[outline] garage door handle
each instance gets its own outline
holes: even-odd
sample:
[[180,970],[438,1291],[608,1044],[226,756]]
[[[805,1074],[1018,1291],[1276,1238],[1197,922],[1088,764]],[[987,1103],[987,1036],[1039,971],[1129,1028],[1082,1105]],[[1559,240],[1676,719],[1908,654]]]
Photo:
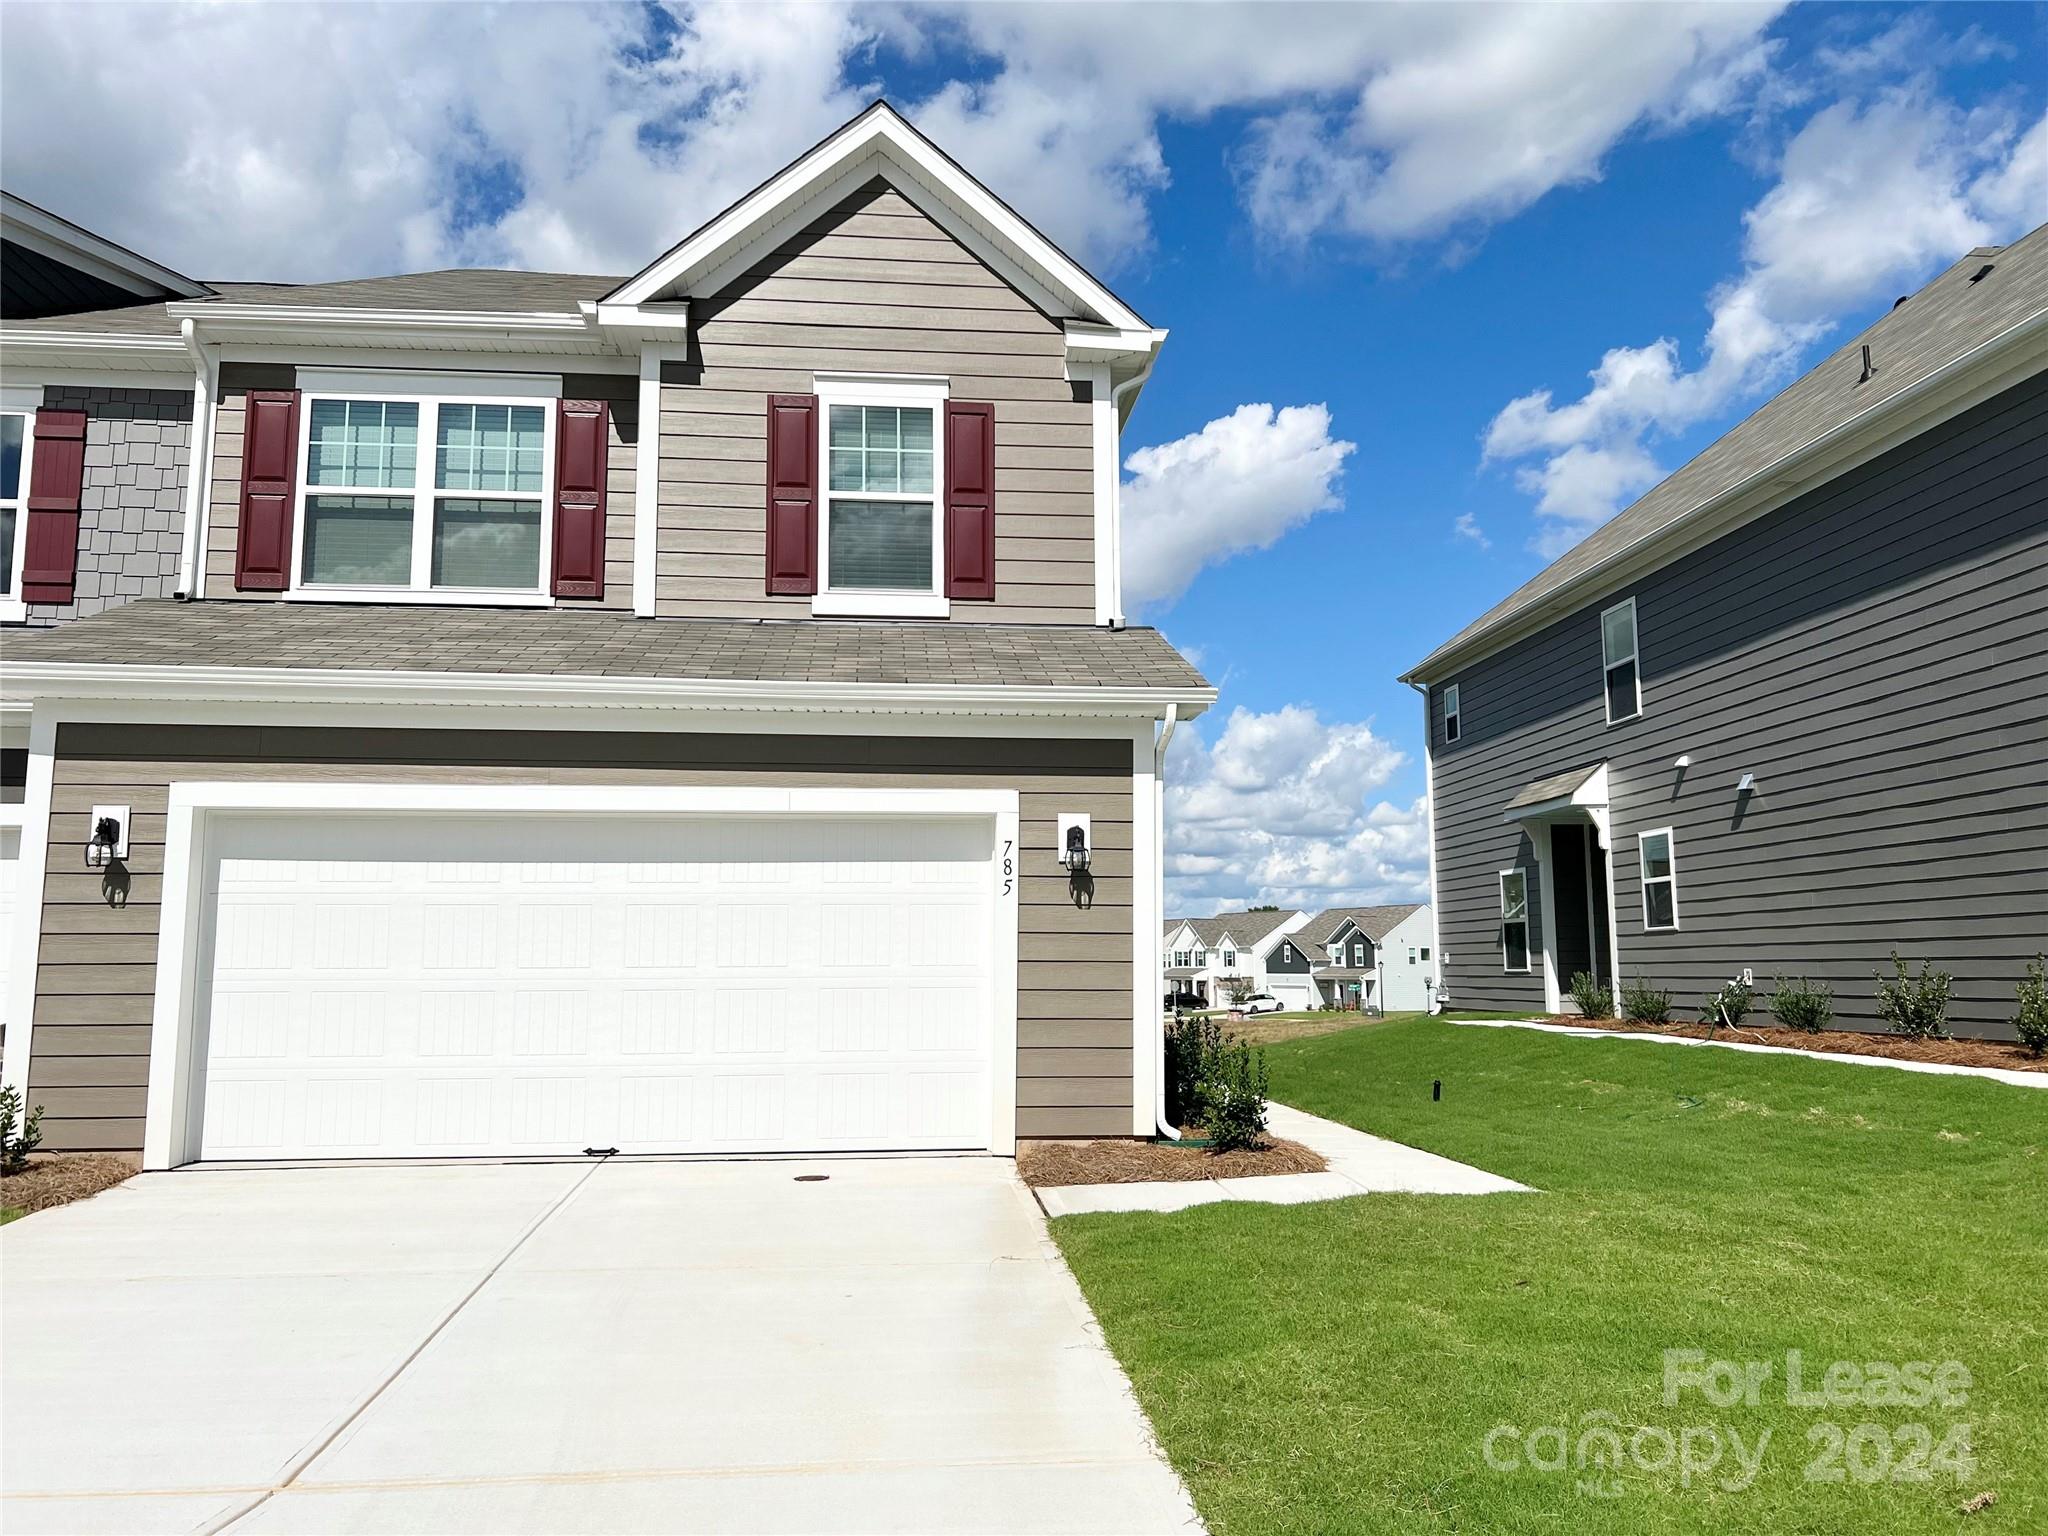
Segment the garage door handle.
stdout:
[[612,1156],[618,1154],[618,1147],[585,1147],[584,1156]]

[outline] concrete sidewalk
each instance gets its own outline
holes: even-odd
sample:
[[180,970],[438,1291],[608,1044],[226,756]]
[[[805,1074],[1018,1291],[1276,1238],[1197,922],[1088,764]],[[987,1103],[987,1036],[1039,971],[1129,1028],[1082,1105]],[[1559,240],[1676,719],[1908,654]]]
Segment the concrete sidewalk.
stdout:
[[1200,1526],[1010,1162],[984,1157],[824,1162],[535,1164],[203,1171],[145,1175],[94,1199],[1,1230],[0,1486],[9,1536],[38,1532],[1184,1531]]
[[1274,1135],[1300,1143],[1323,1155],[1327,1165],[1324,1172],[1206,1180],[1080,1185],[1042,1188],[1035,1192],[1049,1217],[1106,1211],[1172,1211],[1228,1200],[1275,1204],[1295,1204],[1374,1193],[1477,1194],[1529,1191],[1529,1187],[1459,1162],[1385,1139],[1276,1103],[1268,1107],[1268,1127]]

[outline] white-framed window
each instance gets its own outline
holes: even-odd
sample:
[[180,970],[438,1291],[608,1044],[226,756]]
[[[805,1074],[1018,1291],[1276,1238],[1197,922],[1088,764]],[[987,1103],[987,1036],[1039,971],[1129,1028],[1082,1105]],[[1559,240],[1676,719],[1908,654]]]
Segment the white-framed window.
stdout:
[[1420,951],[1420,958],[1422,963],[1428,963],[1430,959],[1430,947],[1422,947]]
[[1676,930],[1679,926],[1676,884],[1674,829],[1668,828],[1640,833],[1639,850],[1642,885],[1644,926],[1648,930]]
[[556,380],[496,379],[435,381],[433,388],[365,375],[327,380],[302,376],[299,483],[294,556],[294,590],[306,597],[548,602],[552,534]]
[[1351,962],[1353,966],[1362,966],[1365,962],[1365,947],[1363,943],[1353,943],[1352,948],[1352,957]]
[[1223,953],[1222,964],[1226,971],[1235,969],[1236,957],[1234,952],[1226,949]]
[[1529,972],[1531,966],[1527,871],[1517,868],[1499,872],[1502,930],[1503,968],[1509,972]]
[[1417,952],[1415,948],[1411,946],[1408,951],[1408,962],[1411,966],[1417,963]]
[[944,588],[944,419],[949,387],[944,380],[820,375],[814,380],[819,402],[821,496],[816,614],[857,616],[943,617],[950,611]]
[[1454,683],[1446,686],[1443,692],[1444,716],[1444,738],[1447,743],[1456,743],[1461,736],[1460,693],[1459,685]]
[[1289,964],[1297,962],[1297,954],[1291,943],[1283,943],[1283,958]]
[[26,603],[22,596],[21,577],[27,537],[27,508],[34,447],[34,407],[23,392],[17,399],[11,390],[6,398],[0,400],[0,562],[0,620],[19,620],[26,617]]
[[1207,953],[1205,949],[1197,948],[1194,952],[1194,964],[1198,969],[1207,965]]
[[1637,636],[1637,617],[1634,597],[1603,611],[1601,621],[1606,717],[1609,724],[1633,718],[1642,712]]
[[1180,969],[1187,968],[1189,963],[1189,953],[1184,950],[1176,950],[1173,955],[1173,964],[1175,968]]

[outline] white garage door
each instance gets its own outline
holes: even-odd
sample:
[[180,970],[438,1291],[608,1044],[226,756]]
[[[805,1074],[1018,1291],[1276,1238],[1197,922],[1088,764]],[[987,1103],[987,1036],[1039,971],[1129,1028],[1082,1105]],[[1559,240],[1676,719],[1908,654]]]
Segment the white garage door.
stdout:
[[411,818],[224,818],[210,837],[202,1156],[217,1159],[563,1154],[595,1147],[641,1152],[986,1148],[991,1142],[992,832],[987,820]]
[[1269,988],[1275,998],[1291,1010],[1301,1011],[1314,1008],[1314,996],[1312,984],[1305,979],[1295,980],[1272,979]]

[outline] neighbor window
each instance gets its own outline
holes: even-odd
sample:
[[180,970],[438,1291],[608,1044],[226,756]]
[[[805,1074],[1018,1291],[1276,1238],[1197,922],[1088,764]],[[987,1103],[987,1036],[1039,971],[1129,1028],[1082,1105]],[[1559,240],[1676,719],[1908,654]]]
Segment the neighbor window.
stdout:
[[1352,948],[1352,956],[1351,963],[1355,966],[1363,966],[1365,962],[1365,946],[1361,943],[1353,943]]
[[1173,955],[1173,964],[1175,968],[1187,968],[1189,964],[1189,955],[1187,951],[1175,951]]
[[525,399],[461,399],[309,394],[305,398],[305,458],[298,584],[303,587],[533,595],[541,592],[548,516],[548,471],[552,446],[552,403]]
[[1443,691],[1444,717],[1444,738],[1447,743],[1456,743],[1461,737],[1461,727],[1459,685],[1450,683]]
[[1672,930],[1679,927],[1676,892],[1674,833],[1668,828],[1640,834],[1639,843],[1645,929]]
[[1236,958],[1234,952],[1227,950],[1223,952],[1222,963],[1226,970],[1234,969],[1236,962]]
[[1641,712],[1635,599],[1631,598],[1603,612],[1601,621],[1607,721],[1613,723],[1632,718]]
[[879,380],[820,381],[825,497],[821,520],[820,595],[840,612],[899,614],[943,611],[938,487],[943,483],[940,419],[945,403],[944,384],[899,385]]
[[1501,871],[1500,879],[1504,969],[1508,971],[1530,971],[1529,921],[1526,872],[1519,869]]
[[1417,963],[1417,953],[1414,947],[1410,947],[1408,951],[1409,957],[1408,963],[1412,965]]
[[[27,533],[26,501],[29,487],[30,459],[33,448],[32,417],[25,412],[0,412],[0,598],[18,606],[20,599],[18,581]],[[13,617],[22,616],[18,608]]]
[[1205,949],[1198,948],[1194,951],[1193,962],[1197,968],[1205,966],[1207,962],[1207,953]]
[[1420,949],[1420,958],[1422,963],[1428,963],[1430,959],[1430,950],[1427,946]]

